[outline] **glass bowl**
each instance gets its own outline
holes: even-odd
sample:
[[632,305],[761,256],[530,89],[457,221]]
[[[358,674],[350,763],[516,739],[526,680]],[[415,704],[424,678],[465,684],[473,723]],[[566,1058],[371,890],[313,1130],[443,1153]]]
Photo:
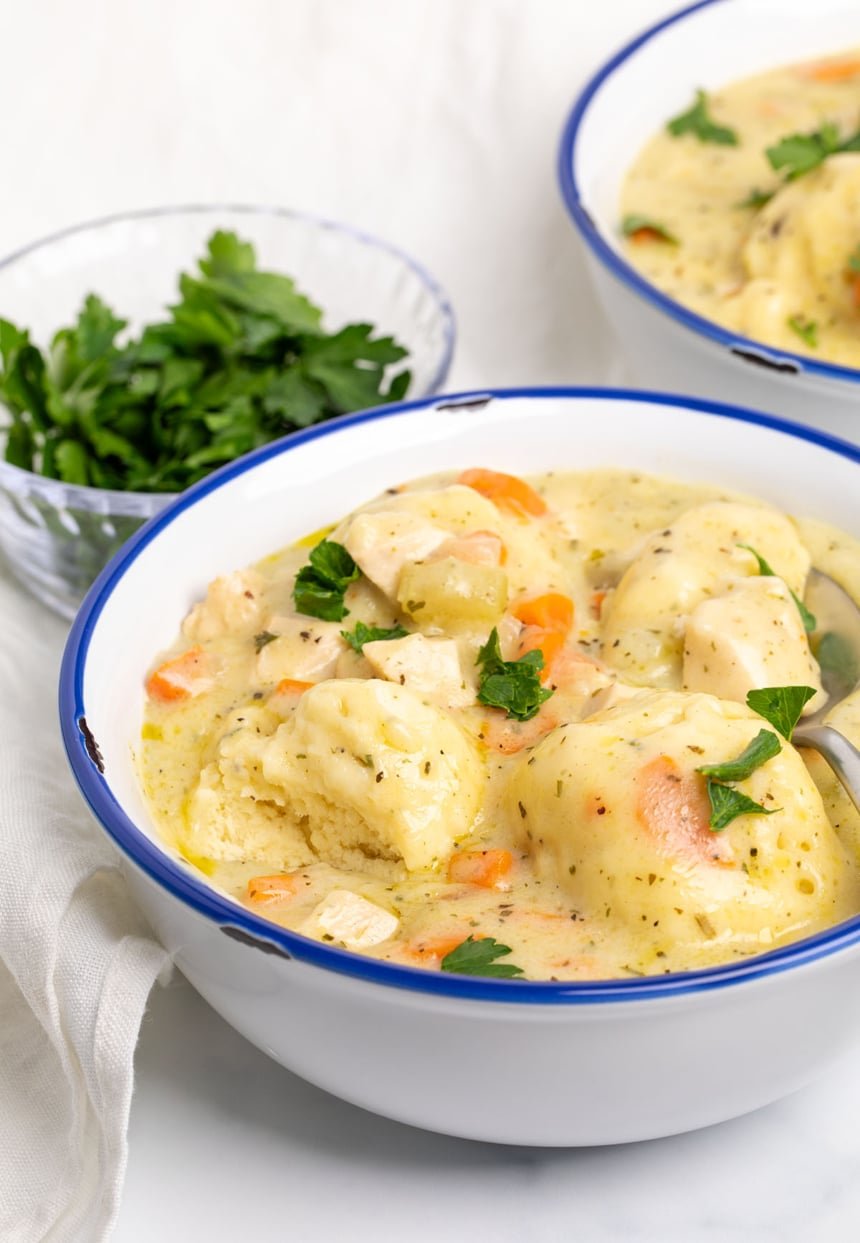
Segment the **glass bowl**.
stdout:
[[[178,273],[191,270],[214,229],[232,229],[254,245],[261,268],[285,273],[324,310],[324,327],[331,332],[349,322],[372,322],[381,333],[393,336],[410,351],[404,363],[413,373],[408,398],[423,398],[438,391],[447,377],[455,341],[454,317],[449,302],[438,284],[413,260],[389,244],[342,225],[279,208],[209,205],[161,208],[128,213],[77,226],[26,247],[0,262],[0,316],[30,331],[34,343],[45,347],[60,326],[73,322],[87,293],[95,292],[128,321],[131,334],[160,316],[176,295]],[[20,469],[0,459],[0,546],[13,573],[38,599],[63,616],[71,618],[93,578],[133,531],[169,503],[173,494],[118,492],[66,484]]]

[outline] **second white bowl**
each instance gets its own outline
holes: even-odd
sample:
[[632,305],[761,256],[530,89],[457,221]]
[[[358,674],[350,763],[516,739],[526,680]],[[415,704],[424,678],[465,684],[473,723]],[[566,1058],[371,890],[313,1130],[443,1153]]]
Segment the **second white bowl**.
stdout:
[[635,365],[638,379],[652,386],[751,405],[860,443],[860,370],[828,364],[744,338],[692,312],[648,282],[622,255],[619,236],[619,205],[621,184],[638,151],[655,132],[687,105],[698,87],[711,91],[743,77],[788,63],[823,56],[860,45],[860,6],[850,0],[820,0],[812,7],[804,0],[703,0],[669,17],[627,44],[592,77],[575,103],[564,130],[559,153],[559,180],[566,206],[585,243],[588,262],[599,298],[624,350]]

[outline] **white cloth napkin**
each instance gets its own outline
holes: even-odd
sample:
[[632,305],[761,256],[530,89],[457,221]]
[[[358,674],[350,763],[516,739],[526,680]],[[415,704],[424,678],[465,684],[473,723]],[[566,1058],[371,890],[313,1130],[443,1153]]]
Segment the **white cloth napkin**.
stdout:
[[17,587],[0,567],[0,1239],[5,1243],[98,1243],[107,1237],[118,1210],[127,1156],[126,1137],[133,1082],[133,1056],[147,997],[158,975],[168,967],[166,953],[153,939],[131,903],[112,848],[90,817],[68,769],[59,733],[55,691],[66,627]]

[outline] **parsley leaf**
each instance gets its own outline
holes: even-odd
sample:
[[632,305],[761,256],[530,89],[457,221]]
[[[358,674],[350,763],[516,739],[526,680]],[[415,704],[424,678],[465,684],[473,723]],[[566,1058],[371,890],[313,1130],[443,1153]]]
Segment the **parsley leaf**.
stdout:
[[737,817],[750,814],[761,814],[770,815],[782,808],[766,809],[738,790],[709,778],[707,787],[711,808],[710,828],[714,831],[722,830]]
[[807,319],[804,315],[797,314],[788,318],[786,322],[788,327],[807,345],[811,348],[818,348],[818,322]]
[[[138,337],[119,344],[126,322],[93,293],[87,297],[74,324],[59,329],[44,352],[10,321],[0,320],[0,401],[10,419],[4,431],[6,459],[25,470],[70,482],[114,489],[153,492],[179,491],[235,457],[285,434],[346,412],[402,398],[411,380],[408,370],[390,371],[407,353],[392,337],[376,336],[370,323],[349,324],[330,334],[322,328],[322,313],[287,275],[259,270],[253,246],[230,231],[213,232],[195,273],[178,275],[179,298],[160,321],[146,326]],[[94,568],[108,556],[114,542],[93,518],[81,538],[91,540]],[[69,533],[70,560],[79,561],[80,539]],[[124,524],[123,539],[135,526]]]
[[[815,616],[795,593],[789,589],[791,595],[800,615],[805,631],[809,633],[816,631],[817,621]],[[765,559],[750,545],[743,543],[738,543],[738,547],[742,548],[751,553],[757,561],[760,575],[771,577],[779,577]]]
[[782,748],[778,738],[771,731],[762,729],[737,758],[730,761],[697,767],[696,771],[721,782],[732,782],[744,780],[754,771],[779,753]]
[[535,716],[544,702],[552,695],[554,691],[542,687],[539,675],[544,666],[543,654],[537,649],[527,653],[516,661],[504,661],[501,656],[498,630],[494,627],[487,641],[479,651],[476,662],[481,668],[481,678],[477,698],[480,703],[505,710],[509,718],[526,721]]
[[352,632],[342,630],[341,635],[357,654],[361,654],[366,643],[384,640],[393,640],[409,636],[409,632],[398,624],[390,628],[382,628],[370,626],[359,620]]
[[648,237],[674,245],[678,245],[678,239],[661,224],[649,217],[639,214],[628,214],[623,217],[621,228],[623,236],[637,238],[637,236]]
[[279,637],[277,634],[264,630],[254,635],[253,639],[255,650],[258,654],[270,643]]
[[837,126],[831,123],[824,125],[818,130],[805,134],[795,134],[787,136],[778,143],[766,149],[765,153],[772,168],[777,171],[785,171],[787,180],[793,180],[811,171],[822,163],[829,155],[848,149],[858,136],[841,143]]
[[476,939],[472,935],[443,957],[440,964],[441,970],[451,973],[498,978],[514,978],[523,975],[523,969],[513,964],[498,963],[496,960],[512,953],[511,948],[497,942],[491,937]]
[[346,549],[337,542],[324,539],[309,553],[309,564],[301,569],[296,577],[293,589],[293,599],[298,612],[307,615],[330,621],[341,621],[348,613],[344,601],[345,593],[349,585],[360,577],[360,570]]
[[791,740],[792,734],[806,704],[816,693],[815,689],[807,686],[786,686],[784,687],[761,688],[748,692],[746,700],[748,706],[774,726],[787,741]]
[[847,263],[847,267],[850,272],[856,274],[860,274],[860,245],[858,245],[850,255]]
[[687,133],[693,134],[702,143],[733,146],[739,145],[736,131],[728,127],[717,124],[707,112],[707,97],[705,91],[697,90],[694,104],[686,111],[668,122],[667,126],[668,132],[677,137]]
[[757,209],[766,205],[774,196],[775,191],[762,191],[754,187],[749,193],[746,198],[735,205],[739,208],[748,208]]

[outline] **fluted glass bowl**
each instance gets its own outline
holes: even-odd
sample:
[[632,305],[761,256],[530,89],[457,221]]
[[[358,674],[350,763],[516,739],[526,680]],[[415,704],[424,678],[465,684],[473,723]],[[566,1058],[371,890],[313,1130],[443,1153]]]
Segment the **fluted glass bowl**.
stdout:
[[[412,371],[409,398],[427,397],[441,388],[449,370],[455,339],[453,312],[442,289],[414,260],[386,243],[338,224],[282,209],[241,206],[190,206],[147,210],[115,216],[68,229],[18,251],[0,263],[0,316],[30,330],[34,343],[46,347],[58,327],[73,322],[87,293],[96,292],[128,322],[130,334],[163,315],[165,306],[175,300],[179,272],[191,270],[213,230],[232,229],[255,246],[260,267],[289,275],[323,309],[325,330],[334,331],[348,322],[372,322],[381,333],[393,336],[410,351],[403,364]],[[39,599],[64,617],[72,617],[92,580],[131,533],[170,502],[173,494],[118,492],[66,484],[18,468],[0,459],[0,547],[13,573]],[[0,438],[4,418],[0,406]]]

